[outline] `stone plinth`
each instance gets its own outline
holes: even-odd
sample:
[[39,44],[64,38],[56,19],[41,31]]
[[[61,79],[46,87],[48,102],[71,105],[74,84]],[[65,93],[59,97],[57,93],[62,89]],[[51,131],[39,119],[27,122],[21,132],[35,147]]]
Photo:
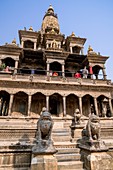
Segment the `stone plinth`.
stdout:
[[31,170],[57,170],[57,160],[54,156],[53,154],[47,154],[49,155],[45,154],[47,155],[42,154],[44,155],[34,154],[32,156],[31,166]]
[[113,170],[113,158],[108,152],[104,151],[96,152],[92,152],[87,150],[81,149],[81,156],[84,163],[84,168],[88,170]]
[[83,141],[79,146],[81,149],[81,158],[84,163],[84,168],[88,170],[113,170],[113,157],[109,154],[108,149],[103,141],[91,141],[93,142],[89,141],[90,142],[86,141]]
[[[75,141],[81,138],[81,133],[83,129],[84,126],[80,124],[74,124],[76,125],[72,125],[70,126],[71,130],[71,142],[77,142]],[[80,142],[78,141],[77,141],[78,143]]]

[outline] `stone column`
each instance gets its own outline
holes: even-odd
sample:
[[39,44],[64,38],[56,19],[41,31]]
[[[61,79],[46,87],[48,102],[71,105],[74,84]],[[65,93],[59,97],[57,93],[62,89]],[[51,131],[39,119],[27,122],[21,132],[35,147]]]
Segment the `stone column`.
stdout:
[[109,105],[110,109],[111,117],[113,117],[113,110],[111,100],[111,98],[107,99],[109,100]]
[[1,58],[0,61],[0,67],[2,63],[2,62]]
[[49,110],[49,96],[46,96],[46,106],[48,112]]
[[34,42],[34,50],[36,50],[36,44],[38,43]]
[[81,55],[84,55],[83,48],[82,46],[81,51]]
[[82,99],[83,98],[79,97],[79,109],[82,116]]
[[17,72],[18,64],[18,60],[16,60],[15,63],[14,74],[18,73]]
[[64,64],[62,64],[62,77],[65,77],[65,73]]
[[50,64],[51,63],[47,62],[47,76],[49,76],[50,68]]
[[11,112],[13,103],[14,95],[12,93],[10,96],[9,107],[8,116],[11,116]]
[[49,44],[47,42],[46,44],[46,49],[50,48],[49,47]]
[[96,114],[98,117],[98,111],[97,100],[95,96],[94,99],[94,105]]
[[21,40],[21,48],[24,48],[24,42],[25,41]]
[[107,78],[106,72],[105,68],[102,69],[103,75],[104,80],[108,79]]
[[72,46],[70,46],[70,52],[73,53],[72,48]]
[[63,96],[63,115],[65,118],[66,114],[66,96]]
[[30,115],[31,105],[32,95],[29,95],[28,98],[28,116],[32,116]]

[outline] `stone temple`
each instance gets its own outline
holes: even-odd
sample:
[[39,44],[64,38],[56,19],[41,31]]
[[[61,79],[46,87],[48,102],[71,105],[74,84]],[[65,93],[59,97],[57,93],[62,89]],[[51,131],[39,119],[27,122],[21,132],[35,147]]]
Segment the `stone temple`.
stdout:
[[[57,161],[57,170],[113,170],[113,85],[111,81],[107,79],[106,70],[105,66],[108,56],[102,56],[99,52],[95,52],[90,45],[87,51],[87,54],[84,54],[84,45],[87,39],[79,37],[74,33],[66,37],[61,33],[57,15],[54,11],[53,7],[50,5],[43,18],[41,29],[38,31],[34,31],[32,26],[28,29],[18,30],[20,43],[18,46],[15,38],[10,44],[8,43],[0,46],[0,170],[31,170],[31,165],[32,149],[37,127],[37,122],[44,109],[50,112],[53,122],[52,138],[54,147],[57,151],[54,155]],[[94,127],[101,128],[100,138],[93,136],[94,140],[100,140],[101,140],[101,147],[96,141],[93,148],[84,144],[83,140],[83,131],[91,115],[92,114],[98,117],[100,122]],[[97,124],[95,120],[93,124]],[[89,141],[89,145],[93,145]]]

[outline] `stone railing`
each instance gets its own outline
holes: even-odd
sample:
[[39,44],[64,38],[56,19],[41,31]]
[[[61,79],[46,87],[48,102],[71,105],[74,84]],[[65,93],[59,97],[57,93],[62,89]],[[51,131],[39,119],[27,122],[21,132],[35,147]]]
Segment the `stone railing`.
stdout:
[[32,75],[28,74],[13,74],[15,75],[9,74],[0,74],[0,80],[5,80],[5,81],[9,80],[16,81],[23,81],[38,82],[38,81],[43,82],[49,82],[53,83],[51,82],[55,83],[53,82],[65,83],[80,84],[85,85],[83,84],[87,85],[89,84],[98,85],[98,84],[101,85],[99,84],[106,85],[112,85],[111,80],[96,79],[92,79],[78,78],[79,79],[72,77],[64,77],[64,78],[60,76],[53,76],[39,75],[33,74],[35,75],[30,74]]

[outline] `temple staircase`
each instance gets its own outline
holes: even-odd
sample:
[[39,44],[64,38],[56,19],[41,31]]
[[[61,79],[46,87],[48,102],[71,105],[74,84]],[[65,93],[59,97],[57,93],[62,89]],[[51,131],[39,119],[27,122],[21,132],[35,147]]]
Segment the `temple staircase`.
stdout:
[[76,141],[72,142],[70,141],[71,139],[71,129],[69,128],[70,124],[70,122],[64,122],[64,123],[62,127],[63,128],[57,128],[57,126],[53,129],[52,138],[53,138],[55,147],[58,152],[55,155],[58,161],[58,170],[83,170],[83,162],[81,160],[80,150],[77,146],[77,140],[78,140],[76,137]]

